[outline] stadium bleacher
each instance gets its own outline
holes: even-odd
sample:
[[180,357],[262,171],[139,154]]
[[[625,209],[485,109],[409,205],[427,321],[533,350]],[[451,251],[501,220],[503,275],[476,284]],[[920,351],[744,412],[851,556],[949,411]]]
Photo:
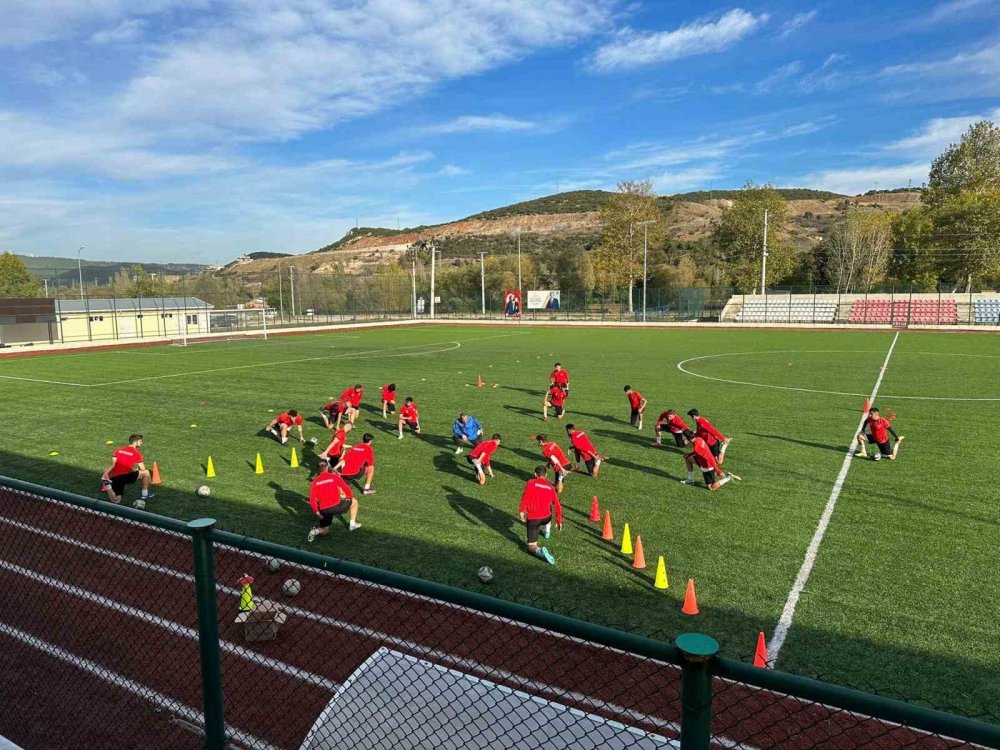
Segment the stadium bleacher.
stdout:
[[736,322],[773,323],[833,323],[836,317],[837,307],[836,301],[816,301],[812,299],[792,300],[785,298],[763,300],[747,300],[736,316]]
[[902,300],[878,299],[859,299],[852,303],[849,322],[861,324],[867,323],[882,324],[894,323],[899,324],[951,325],[958,323],[957,303],[954,299]]
[[974,320],[976,324],[1000,325],[1000,298],[995,299],[976,299],[973,305]]

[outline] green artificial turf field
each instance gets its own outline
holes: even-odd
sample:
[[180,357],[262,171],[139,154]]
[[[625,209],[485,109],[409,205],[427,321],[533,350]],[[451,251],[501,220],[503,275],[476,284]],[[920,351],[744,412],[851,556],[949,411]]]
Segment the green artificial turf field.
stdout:
[[[226,528],[301,547],[313,519],[307,506],[308,468],[289,468],[290,451],[258,433],[277,412],[295,407],[308,416],[305,435],[327,440],[316,410],[356,381],[367,389],[358,431],[375,434],[377,495],[361,498],[360,531],[349,533],[339,525],[314,550],[446,582],[664,638],[695,628],[718,638],[728,656],[749,656],[758,631],[773,634],[829,499],[861,413],[896,334],[891,332],[569,329],[520,327],[419,326],[192,345],[0,360],[0,384],[9,428],[0,435],[0,473],[94,496],[111,447],[135,431],[144,433],[147,464],[157,460],[164,480],[147,510],[183,518],[215,516]],[[896,429],[906,436],[898,463],[852,460],[778,661],[778,667],[1000,721],[1000,547],[995,430],[1000,404],[1000,337],[902,332],[890,359],[876,404],[897,413]],[[565,483],[566,528],[548,543],[558,562],[552,568],[527,554],[516,512],[521,490],[541,455],[528,434],[544,431],[566,445],[565,424],[583,427],[609,459],[598,480],[575,474]],[[733,439],[725,464],[744,479],[714,493],[678,482],[686,474],[678,450],[650,448],[654,417],[669,405],[683,412],[694,406]],[[450,424],[465,409],[505,440],[494,458],[496,478],[480,488],[464,458],[453,456]],[[394,425],[381,420],[378,389],[391,380],[420,404],[423,436],[396,441]],[[650,569],[637,572],[586,517],[594,494],[614,518],[617,540],[626,521],[642,538]],[[572,375],[567,421],[538,421],[548,374],[558,359]],[[629,382],[651,401],[643,433],[630,428],[622,386]],[[679,613],[686,579],[695,578],[702,613],[694,620]],[[652,588],[656,557],[665,555],[671,586],[666,592]],[[495,582],[481,587],[474,574],[484,563],[495,568]],[[202,465],[211,454],[219,476],[206,481]],[[263,456],[265,475],[252,472],[256,452]],[[211,498],[195,496],[200,484],[211,485]],[[480,373],[488,387],[473,387]]]

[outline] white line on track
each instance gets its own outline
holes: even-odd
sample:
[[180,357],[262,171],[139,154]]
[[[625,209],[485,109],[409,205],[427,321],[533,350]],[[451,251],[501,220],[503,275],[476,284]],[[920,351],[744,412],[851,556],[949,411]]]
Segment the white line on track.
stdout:
[[[99,664],[71,653],[55,645],[13,627],[0,623],[0,633],[92,675],[109,684],[127,691],[199,726],[204,726],[204,717],[203,713],[151,688],[115,672]],[[228,737],[256,750],[279,750],[275,746],[251,734],[226,724],[226,733]]]
[[[817,557],[819,549],[831,520],[837,502],[844,486],[856,447],[856,436],[862,430],[867,413],[862,415],[857,428],[852,434],[839,472],[814,534],[806,551],[805,557],[788,596],[779,620],[768,646],[768,655],[773,664],[777,661],[793,621],[797,605],[809,579]],[[885,358],[873,388],[868,398],[871,402],[875,401],[887,368],[900,334],[896,332]]]

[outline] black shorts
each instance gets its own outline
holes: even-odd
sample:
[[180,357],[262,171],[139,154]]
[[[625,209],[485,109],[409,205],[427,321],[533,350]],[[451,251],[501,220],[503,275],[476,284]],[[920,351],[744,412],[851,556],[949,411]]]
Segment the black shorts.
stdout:
[[356,479],[364,475],[369,464],[365,463],[359,469],[357,473],[353,474],[341,473],[342,478],[346,481]]
[[387,414],[394,414],[396,411],[395,402],[385,402],[385,406]]
[[323,510],[320,517],[319,528],[326,528],[330,526],[335,516],[342,515],[350,510],[352,503],[351,499],[347,498],[343,498],[337,505]]
[[590,475],[593,475],[596,465],[596,459],[592,457],[584,460],[584,462]]
[[711,469],[707,470],[702,470],[703,478],[705,482],[706,486],[710,486],[716,482],[716,478],[715,471]]
[[536,543],[538,540],[541,527],[546,525],[552,521],[552,516],[550,515],[543,519],[529,519],[526,523],[526,529],[527,541],[529,544]]
[[556,416],[561,417],[565,412],[565,407],[562,405],[558,405],[552,404],[552,407]]
[[680,447],[685,447],[687,444],[687,440],[683,433],[680,432],[676,433],[670,433],[673,435],[675,442],[675,446]]
[[403,425],[408,427],[414,432],[420,432],[419,420],[413,422],[404,420]]
[[638,424],[641,419],[641,412],[637,409],[632,409],[630,417],[630,424],[633,426],[639,425]]
[[118,475],[110,478],[111,487],[115,495],[122,496],[127,485],[133,484],[138,480],[139,474],[138,470],[137,470],[130,473]]
[[321,412],[325,413],[331,421],[335,421],[343,414],[343,410],[339,408],[329,409],[321,410]]
[[709,446],[711,452],[713,456],[717,459],[720,457],[723,443],[717,440],[716,442]]
[[882,456],[891,456],[893,447],[892,444],[892,438],[887,436],[887,441],[883,443],[877,442],[872,435],[869,434],[865,436],[868,443],[877,445]]

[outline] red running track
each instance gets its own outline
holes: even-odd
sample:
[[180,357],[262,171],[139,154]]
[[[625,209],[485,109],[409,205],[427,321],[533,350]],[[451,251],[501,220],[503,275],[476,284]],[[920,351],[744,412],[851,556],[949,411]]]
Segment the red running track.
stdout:
[[[15,678],[0,685],[0,731],[30,750],[70,744],[91,748],[154,747],[198,747],[198,736],[177,726],[178,713],[187,725],[198,724],[201,689],[190,540],[183,536],[12,491],[0,490],[0,621],[0,641]],[[219,545],[216,555],[226,719],[237,744],[248,747],[296,749],[341,682],[380,647],[388,647],[667,737],[675,737],[680,712],[678,671],[676,667],[388,588],[287,564],[276,574],[266,573],[261,557]],[[837,710],[718,679],[714,725],[718,747],[772,750],[813,748],[938,750],[964,746]],[[238,580],[245,571],[255,575],[254,595],[279,602],[289,617],[275,641],[247,643],[234,619],[238,609]],[[303,590],[294,600],[281,597],[281,583],[290,576],[299,579]],[[69,663],[68,659],[86,660],[87,670]]]

